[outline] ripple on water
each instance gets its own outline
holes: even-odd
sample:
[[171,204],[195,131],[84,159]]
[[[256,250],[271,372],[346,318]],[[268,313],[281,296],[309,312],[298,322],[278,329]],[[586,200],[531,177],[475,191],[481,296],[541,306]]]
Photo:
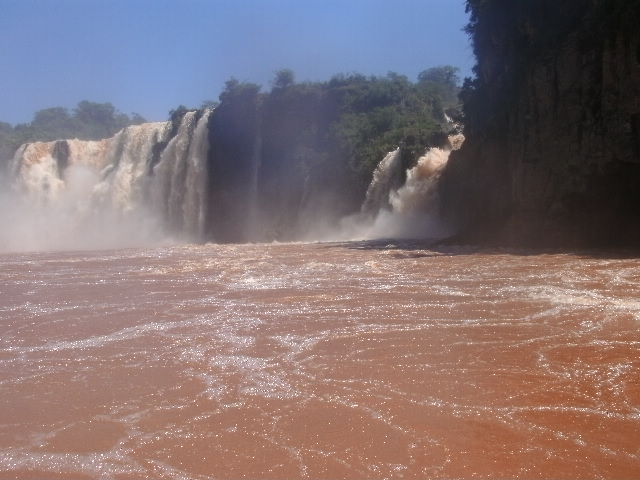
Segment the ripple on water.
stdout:
[[409,245],[382,242],[378,244],[343,244],[205,245],[105,252],[1,256],[0,302],[0,470],[13,477],[202,479],[209,478],[632,478],[640,468],[636,439],[640,424],[640,336],[638,332],[640,262],[632,259],[605,259],[558,255],[517,255],[466,248],[431,251]]

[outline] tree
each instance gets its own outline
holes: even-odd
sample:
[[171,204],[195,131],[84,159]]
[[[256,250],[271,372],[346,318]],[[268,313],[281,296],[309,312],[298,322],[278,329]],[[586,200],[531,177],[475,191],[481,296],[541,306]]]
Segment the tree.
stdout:
[[144,123],[148,122],[147,121],[143,116],[135,112],[132,112],[130,120],[130,124],[137,125]]
[[460,80],[458,75],[459,69],[456,67],[446,65],[446,66],[433,67],[419,73],[418,78],[418,83],[425,83],[430,82],[455,87],[458,85]]
[[115,107],[110,103],[97,103],[84,100],[77,104],[77,106],[74,111],[74,116],[77,120],[91,123],[105,125],[113,122],[116,112]]
[[186,113],[190,111],[193,111],[195,109],[190,109],[184,105],[180,105],[175,109],[170,110],[169,113],[169,117],[172,122],[179,122]]
[[33,127],[49,127],[53,125],[69,125],[71,121],[71,118],[67,109],[60,107],[54,107],[37,111],[34,115],[33,121],[31,123]]
[[234,77],[232,77],[225,82],[225,87],[219,96],[220,102],[224,102],[235,97],[249,97],[256,96],[259,92],[261,87],[257,84],[245,82],[241,82]]
[[19,146],[23,143],[37,141],[49,141],[68,138],[77,138],[85,140],[94,140],[111,137],[119,130],[131,124],[139,124],[147,121],[140,115],[133,113],[131,118],[127,115],[116,110],[112,103],[99,103],[83,100],[77,105],[72,114],[64,107],[53,107],[40,110],[35,113],[32,122],[25,124],[18,124],[13,127],[9,124],[0,122],[0,160],[10,158]]
[[116,117],[120,114],[111,103],[97,103],[84,100],[79,102],[74,110],[74,119],[79,130],[84,138],[96,139],[109,137],[116,133],[119,129],[124,127],[128,121],[128,117],[124,122]]
[[293,71],[289,69],[281,69],[276,72],[274,79],[272,82],[272,90],[282,90],[287,88],[291,86],[295,83],[295,75]]

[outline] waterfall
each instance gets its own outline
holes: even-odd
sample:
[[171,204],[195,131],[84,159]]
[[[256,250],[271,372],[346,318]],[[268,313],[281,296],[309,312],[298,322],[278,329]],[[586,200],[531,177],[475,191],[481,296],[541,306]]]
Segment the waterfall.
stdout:
[[208,183],[207,160],[209,148],[209,134],[208,127],[211,110],[206,110],[197,123],[187,158],[187,177],[184,186],[186,192],[183,204],[183,211],[185,220],[184,231],[195,240],[204,240],[205,222],[207,211],[207,191]]
[[388,206],[389,192],[400,182],[401,168],[401,154],[400,147],[388,153],[380,162],[374,171],[372,180],[367,190],[365,198],[360,211],[365,214],[375,214],[381,209]]
[[149,123],[127,127],[115,135],[109,142],[109,147],[106,153],[106,166],[101,172],[106,178],[95,187],[95,194],[100,205],[120,214],[126,214],[139,211],[145,204],[148,178],[147,174],[147,166],[152,159],[154,146],[165,140],[169,132],[170,125],[167,121],[166,122]]
[[207,168],[207,158],[209,146],[208,135],[208,123],[211,110],[206,110],[197,120],[197,112],[187,112],[182,119],[175,136],[170,140],[160,156],[160,160],[153,168],[152,175],[149,179],[151,197],[156,214],[162,219],[166,230],[182,238],[198,241],[203,240],[206,212]]
[[182,118],[176,134],[170,141],[162,153],[158,164],[154,166],[152,180],[150,188],[155,210],[163,222],[168,231],[181,233],[184,221],[182,205],[185,193],[184,186],[187,178],[189,149],[194,131],[196,127],[196,112],[187,112]]
[[401,214],[420,212],[432,212],[437,206],[438,201],[437,192],[437,183],[441,173],[448,160],[450,154],[455,142],[458,149],[462,142],[458,142],[460,136],[456,136],[449,139],[449,144],[444,148],[433,147],[420,157],[414,167],[407,170],[405,183],[397,190],[390,192],[389,199],[393,212]]
[[59,195],[64,186],[64,182],[61,178],[54,152],[56,142],[35,142],[20,146],[13,158],[11,168],[16,178],[16,188],[19,188],[35,202],[44,204],[54,201]]
[[436,238],[445,236],[449,233],[438,217],[439,200],[438,195],[438,181],[452,151],[460,148],[464,139],[463,134],[451,135],[445,148],[432,147],[416,161],[416,165],[406,171],[406,179],[403,185],[398,186],[401,165],[399,148],[387,154],[375,170],[359,215],[351,216],[343,220],[338,238],[357,239],[396,238]]
[[148,243],[172,236],[190,240],[203,240],[206,219],[208,132],[209,110],[198,117],[197,112],[186,112],[173,138],[171,122],[149,123],[127,127],[111,138],[98,141],[67,140],[27,143],[19,148],[12,161],[13,182],[9,192],[2,192],[0,201],[14,206],[13,210],[5,209],[0,216],[3,225],[13,225],[0,233],[0,250],[102,248]]

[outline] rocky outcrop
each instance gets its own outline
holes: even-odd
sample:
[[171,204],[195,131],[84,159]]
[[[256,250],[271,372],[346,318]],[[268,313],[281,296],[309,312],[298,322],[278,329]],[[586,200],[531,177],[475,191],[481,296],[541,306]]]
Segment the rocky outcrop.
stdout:
[[638,245],[640,238],[640,33],[637,27],[640,15],[640,2],[624,0],[583,0],[568,2],[541,0],[502,0],[470,1],[471,23],[469,27],[478,61],[476,69],[477,79],[466,84],[464,92],[467,140],[461,151],[452,154],[441,184],[444,214],[461,228],[460,238],[470,241],[542,246],[577,246]]

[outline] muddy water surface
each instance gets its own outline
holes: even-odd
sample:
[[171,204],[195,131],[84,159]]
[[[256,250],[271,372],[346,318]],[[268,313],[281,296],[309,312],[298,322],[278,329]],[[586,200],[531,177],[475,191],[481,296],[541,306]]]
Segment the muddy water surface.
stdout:
[[210,479],[559,478],[638,478],[640,474],[640,260],[616,256],[524,255],[457,249],[433,251],[416,246],[379,243],[194,246],[100,252],[0,255],[0,479]]

